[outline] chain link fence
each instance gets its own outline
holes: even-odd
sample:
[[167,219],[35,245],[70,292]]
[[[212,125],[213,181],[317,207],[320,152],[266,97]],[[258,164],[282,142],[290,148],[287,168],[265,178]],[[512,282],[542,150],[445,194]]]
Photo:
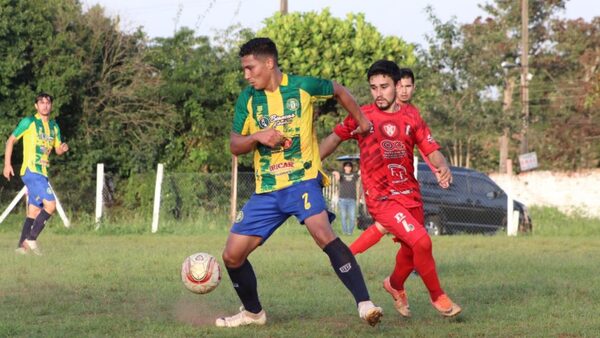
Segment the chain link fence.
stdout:
[[[431,235],[458,234],[483,234],[506,233],[508,220],[507,194],[486,175],[477,171],[461,168],[453,168],[453,183],[448,190],[440,188],[434,175],[426,166],[420,165],[417,176],[420,183],[424,204],[425,226]],[[177,173],[166,170],[162,181],[160,199],[160,222],[182,222],[188,220],[206,221],[215,219],[225,227],[229,225],[236,213],[255,191],[254,172],[237,172],[237,182],[232,181],[232,173]],[[148,221],[148,228],[153,215],[153,205],[157,179],[155,171],[133,175],[126,180],[119,180],[110,173],[105,173],[101,193],[102,214],[101,220],[116,221],[134,218]],[[74,186],[71,179],[58,177],[51,181],[69,218],[93,218],[98,192],[92,179]],[[529,232],[533,228],[526,206],[514,200],[512,216],[520,232]],[[359,197],[357,201],[356,228],[364,229],[373,223],[362,197],[362,190],[359,185]],[[339,184],[332,179],[332,185],[323,189],[324,196],[331,211],[338,212]],[[19,187],[16,181],[14,187],[2,189],[3,201],[7,201],[18,192]],[[24,211],[24,204],[20,202],[12,213]],[[81,173],[95,178],[96,172]],[[232,184],[237,186],[236,192],[232,193]],[[333,226],[340,228],[337,219]]]

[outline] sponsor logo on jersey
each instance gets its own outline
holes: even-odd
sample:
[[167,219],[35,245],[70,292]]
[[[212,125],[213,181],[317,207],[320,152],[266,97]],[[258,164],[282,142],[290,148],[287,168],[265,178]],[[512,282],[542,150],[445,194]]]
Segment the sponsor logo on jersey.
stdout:
[[268,128],[270,121],[268,116],[263,116],[259,118],[258,122],[259,126],[263,129]]
[[276,174],[283,171],[284,172],[288,172],[292,170],[294,166],[294,162],[292,161],[285,161],[287,162],[282,162],[274,164],[273,164],[269,167],[269,171],[272,173],[276,173]]
[[270,116],[270,120],[272,124],[272,128],[273,127],[283,126],[291,123],[296,116],[296,114],[291,114],[289,115],[282,115],[284,116],[272,115]]
[[392,178],[392,183],[396,184],[406,182],[408,179],[407,173],[407,169],[403,166],[399,164],[388,164],[388,169]]
[[432,135],[430,133],[427,137],[427,142],[431,144],[433,144],[435,141]]
[[386,159],[395,159],[402,158],[406,157],[407,153],[406,148],[403,142],[398,140],[383,140],[380,144],[383,151],[383,157]]

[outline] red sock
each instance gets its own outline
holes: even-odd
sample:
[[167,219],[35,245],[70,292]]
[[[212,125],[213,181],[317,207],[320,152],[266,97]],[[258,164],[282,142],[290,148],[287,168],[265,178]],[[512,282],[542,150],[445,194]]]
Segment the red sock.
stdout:
[[402,245],[396,256],[396,264],[393,272],[390,278],[390,283],[393,288],[397,290],[403,290],[405,281],[414,269],[413,260],[413,252],[411,248],[406,245],[407,244],[402,243]]
[[428,290],[432,301],[435,301],[440,295],[444,294],[439,281],[435,266],[435,262],[432,253],[432,244],[429,236],[422,236],[415,244],[412,248],[414,255],[414,265],[416,269]]
[[361,234],[353,243],[351,243],[349,247],[353,255],[356,255],[365,251],[377,243],[384,236],[377,228],[374,223],[364,231]]

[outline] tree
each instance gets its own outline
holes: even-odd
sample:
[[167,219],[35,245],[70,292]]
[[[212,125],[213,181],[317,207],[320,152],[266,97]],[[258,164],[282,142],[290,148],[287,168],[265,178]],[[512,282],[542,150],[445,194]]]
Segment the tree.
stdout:
[[233,27],[221,34],[221,45],[215,46],[211,45],[207,37],[194,37],[194,31],[183,27],[171,38],[158,38],[147,54],[147,61],[159,70],[164,81],[161,87],[161,95],[165,97],[165,101],[171,104],[178,113],[181,123],[176,126],[175,136],[166,147],[165,159],[175,170],[211,172],[228,170],[231,162],[229,154],[229,138],[235,102],[244,84],[237,55],[237,46],[241,40],[249,37],[251,32]]

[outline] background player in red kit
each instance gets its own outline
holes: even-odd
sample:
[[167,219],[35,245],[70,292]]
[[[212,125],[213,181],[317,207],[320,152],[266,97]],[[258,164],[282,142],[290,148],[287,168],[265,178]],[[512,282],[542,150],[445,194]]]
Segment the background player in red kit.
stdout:
[[[375,220],[388,232],[394,235],[397,241],[401,242],[401,247],[397,254],[394,270],[390,276],[384,280],[384,288],[393,296],[396,308],[401,315],[407,317],[411,316],[404,285],[405,281],[414,269],[418,272],[429,292],[432,305],[444,316],[456,316],[462,309],[450,299],[441,288],[432,254],[431,240],[424,227],[422,202],[418,182],[414,176],[413,150],[416,145],[435,169],[435,173],[441,186],[446,188],[451,182],[452,176],[444,157],[439,150],[441,148],[433,138],[427,125],[421,117],[416,107],[408,102],[414,89],[414,74],[408,69],[400,70],[394,62],[386,60],[379,60],[370,67],[367,76],[374,102],[361,108],[366,117],[374,124],[370,134],[364,135],[352,134],[359,125],[350,117],[345,119],[320,145],[320,153],[322,158],[331,154],[342,141],[353,138],[357,140],[360,148],[360,164],[367,208]],[[367,230],[371,232],[376,243],[382,235],[374,225]]]

